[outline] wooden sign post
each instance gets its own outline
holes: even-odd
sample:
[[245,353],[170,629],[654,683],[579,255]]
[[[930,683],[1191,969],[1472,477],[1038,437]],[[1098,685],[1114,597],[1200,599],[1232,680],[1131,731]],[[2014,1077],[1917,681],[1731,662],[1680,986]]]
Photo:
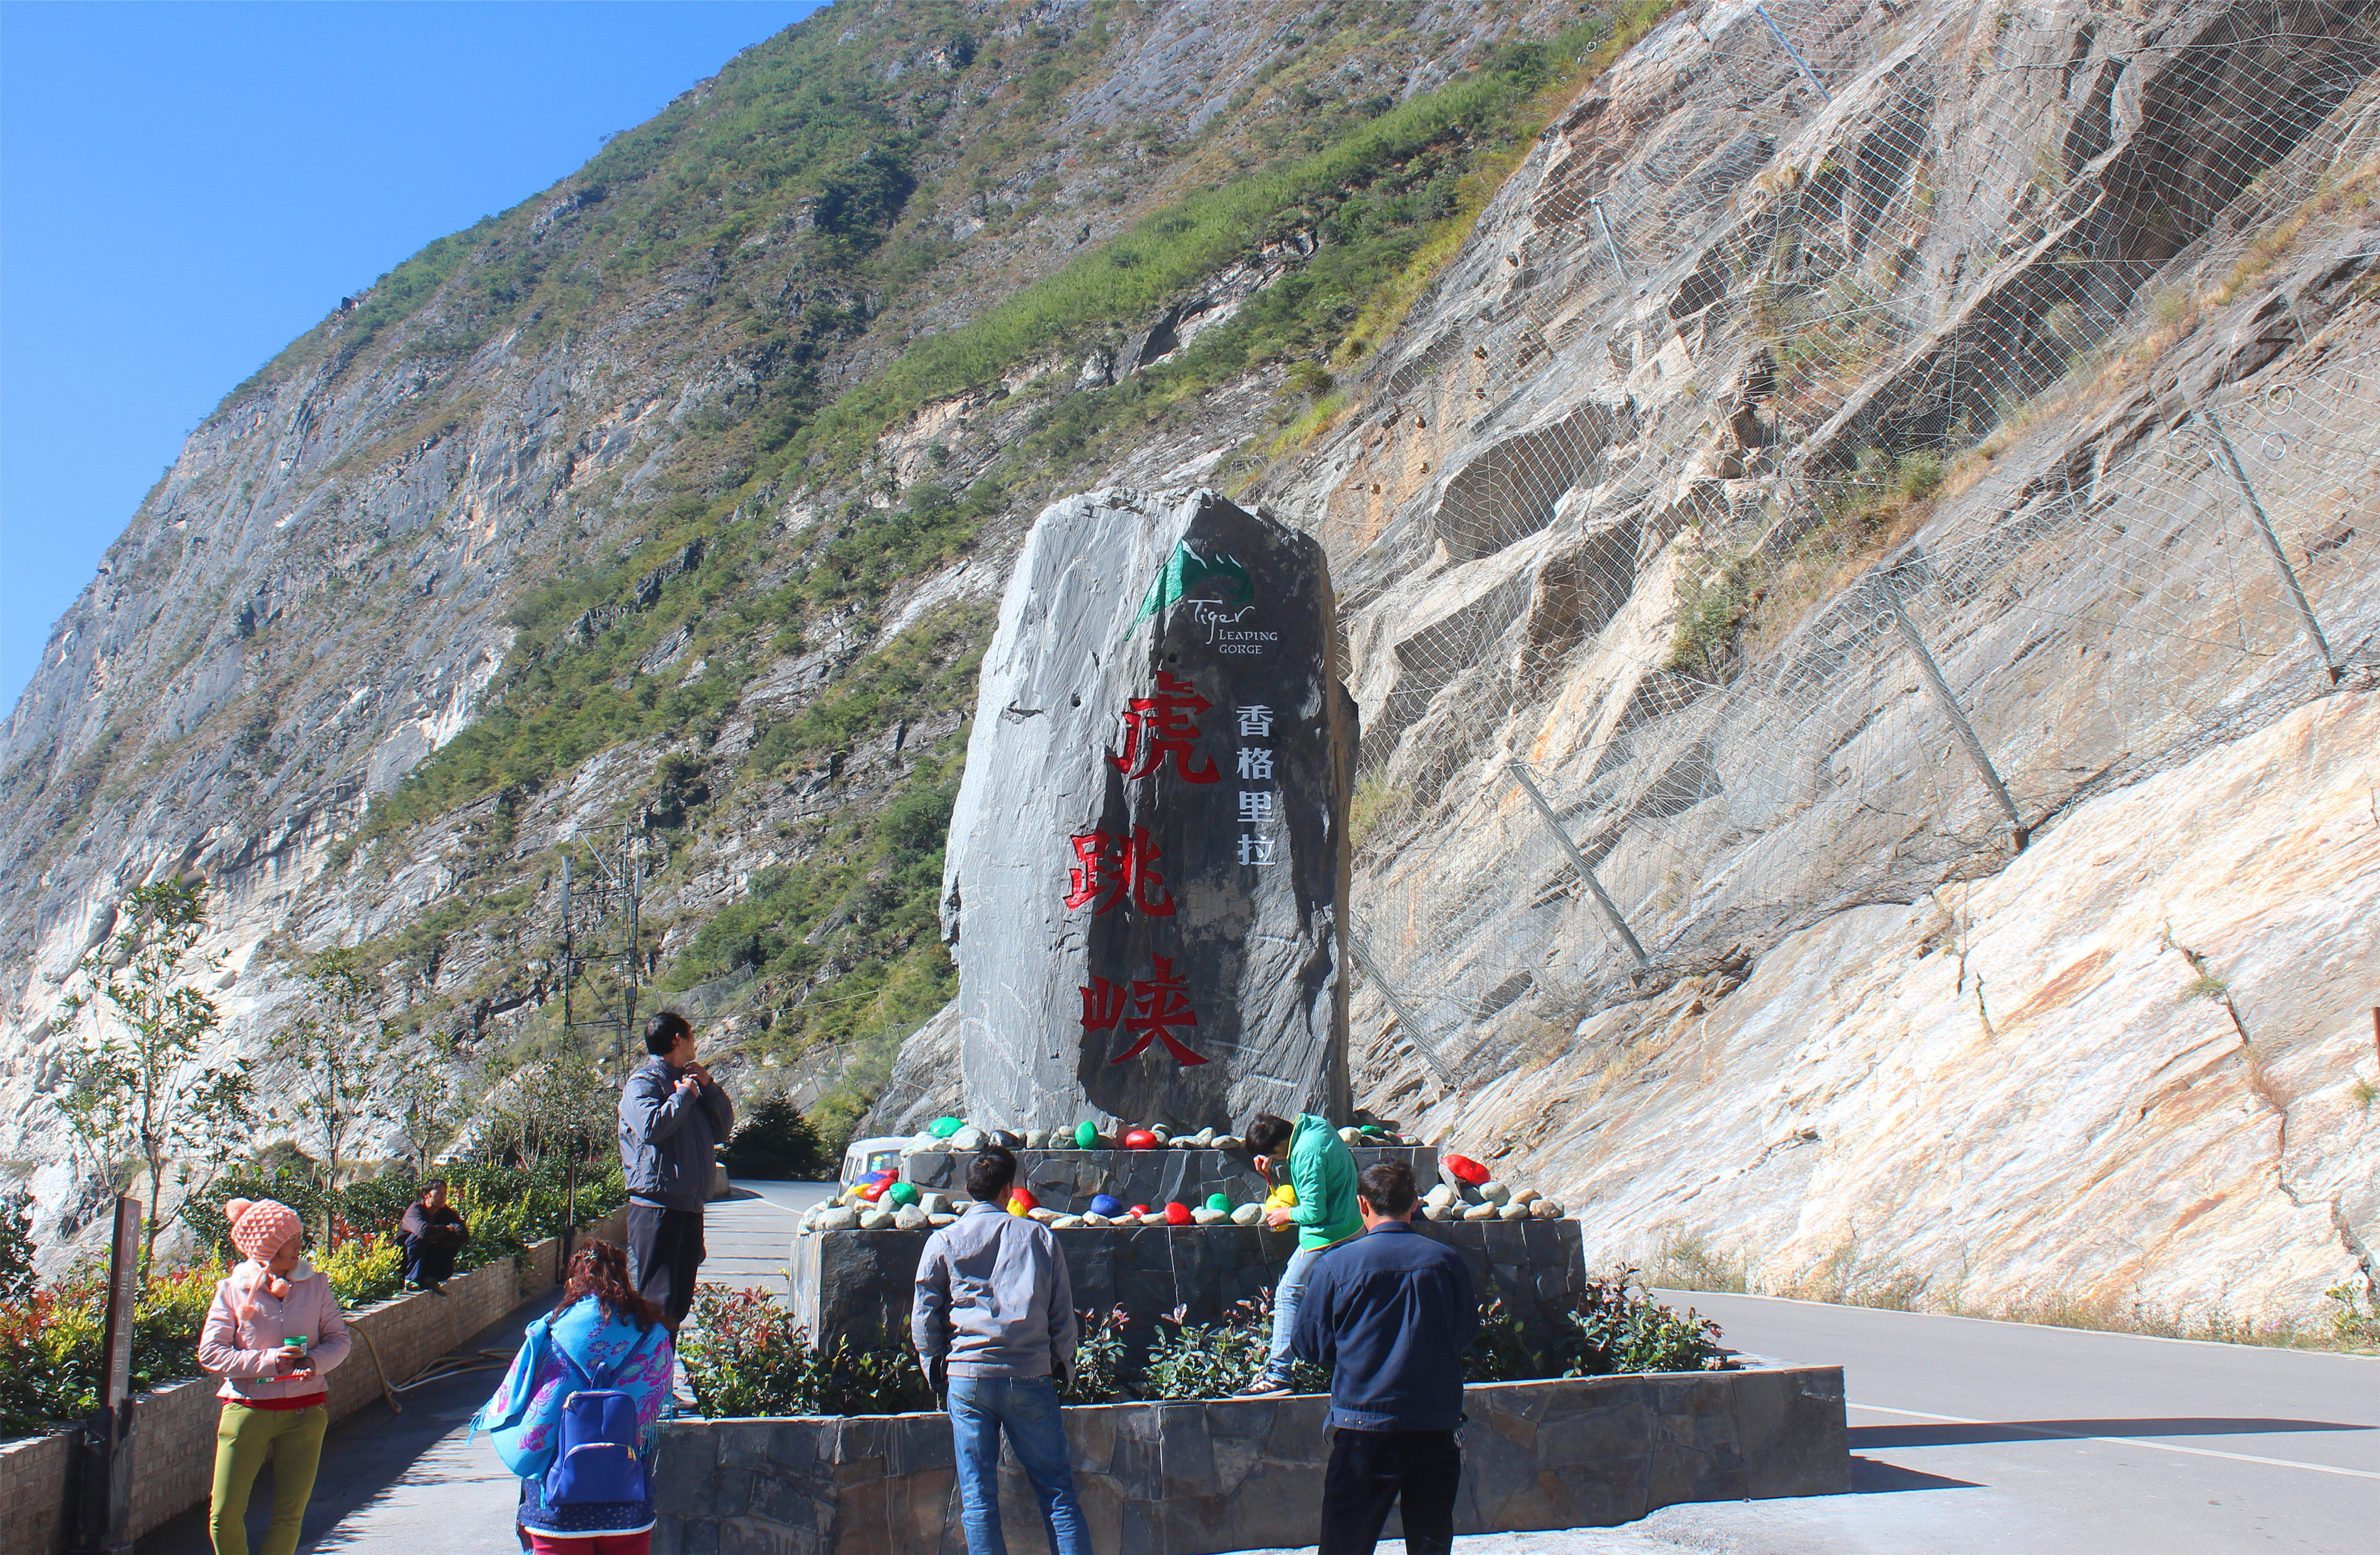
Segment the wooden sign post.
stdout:
[[79,1446],[75,1555],[130,1555],[134,1546],[130,1529],[129,1501],[135,1404],[130,1391],[135,1308],[140,1282],[141,1206],[136,1198],[121,1196],[116,1202],[111,1251],[103,1354],[104,1367],[100,1404],[84,1424]]

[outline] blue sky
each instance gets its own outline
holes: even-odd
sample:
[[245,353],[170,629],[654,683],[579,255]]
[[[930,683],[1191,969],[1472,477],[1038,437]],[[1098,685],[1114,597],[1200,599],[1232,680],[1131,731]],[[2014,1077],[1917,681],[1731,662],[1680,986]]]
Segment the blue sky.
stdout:
[[423,0],[419,3],[125,4],[12,0],[0,4],[0,717],[32,675],[52,624],[92,577],[99,558],[191,430],[225,393],[334,305],[435,237],[506,208],[582,164],[608,133],[638,124],[735,55],[820,7],[809,0]]

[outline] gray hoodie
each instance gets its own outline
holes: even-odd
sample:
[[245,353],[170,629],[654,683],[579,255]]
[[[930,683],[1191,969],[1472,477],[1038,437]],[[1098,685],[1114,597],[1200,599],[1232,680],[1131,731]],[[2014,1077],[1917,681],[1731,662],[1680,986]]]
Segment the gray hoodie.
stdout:
[[714,1083],[687,1097],[674,1089],[685,1074],[656,1054],[633,1073],[624,1086],[618,1108],[620,1149],[626,1189],[633,1199],[669,1209],[700,1211],[710,1197],[716,1164],[715,1146],[732,1132],[735,1109],[722,1088]]
[[920,1359],[927,1363],[947,1357],[952,1377],[1040,1379],[1072,1364],[1078,1337],[1068,1268],[1047,1227],[989,1203],[976,1203],[929,1239],[918,1264],[913,1305],[912,1337]]

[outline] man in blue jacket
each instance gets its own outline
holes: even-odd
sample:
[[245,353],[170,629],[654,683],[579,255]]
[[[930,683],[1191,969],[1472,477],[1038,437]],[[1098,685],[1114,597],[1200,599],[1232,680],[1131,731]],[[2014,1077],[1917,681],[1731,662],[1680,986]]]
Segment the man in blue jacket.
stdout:
[[685,1016],[666,1010],[649,1020],[644,1036],[650,1057],[624,1084],[618,1108],[620,1149],[629,1202],[625,1211],[635,1282],[640,1293],[662,1311],[665,1324],[674,1337],[691,1306],[699,1266],[705,1255],[704,1214],[716,1170],[715,1146],[728,1137],[734,1127],[734,1105],[717,1082],[697,1060],[695,1037]]
[[1409,1166],[1386,1160],[1364,1169],[1356,1184],[1364,1233],[1325,1254],[1315,1266],[1299,1308],[1293,1354],[1334,1371],[1329,1421],[1336,1432],[1325,1478],[1319,1555],[1371,1555],[1390,1509],[1401,1504],[1407,1555],[1447,1555],[1451,1550],[1453,1509],[1462,1471],[1455,1433],[1463,1418],[1461,1355],[1478,1329],[1478,1308],[1471,1272],[1454,1251],[1414,1231],[1411,1221],[1418,1201]]

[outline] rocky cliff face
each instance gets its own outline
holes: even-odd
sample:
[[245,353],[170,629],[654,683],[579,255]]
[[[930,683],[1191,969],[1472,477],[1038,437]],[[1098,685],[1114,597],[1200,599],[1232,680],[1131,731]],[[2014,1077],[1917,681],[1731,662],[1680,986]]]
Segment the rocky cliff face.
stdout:
[[[393,1014],[486,1066],[552,1023],[552,877],[560,854],[630,820],[656,850],[650,966],[745,1048],[746,1079],[816,1095],[944,998],[919,821],[946,812],[977,650],[1025,519],[1062,490],[1228,481],[1329,548],[1364,739],[1354,825],[1355,1099],[1581,1204],[1599,1250],[1640,1253],[1689,1234],[1789,1282],[1820,1269],[1929,1300],[2073,1299],[2299,1315],[2333,1282],[2371,1275],[2374,965],[2369,710],[2380,574],[2374,562],[2375,38],[2359,7],[2316,4],[1711,4],[1683,7],[1557,92],[1544,133],[1509,163],[1459,114],[1378,170],[1339,141],[1243,241],[1203,248],[1209,212],[1309,122],[1390,123],[1512,29],[1545,34],[1567,9],[980,6],[949,16],[838,6],[839,37],[886,82],[884,135],[762,215],[724,172],[659,200],[639,164],[605,164],[505,219],[396,323],[338,319],[203,429],[70,616],[6,735],[8,1072],[19,1160],[56,1159],[38,1110],[57,1051],[40,1027],[122,883],[187,868],[218,882],[237,1043],[273,1028],[290,957],[359,938],[386,951]],[[1348,269],[1403,205],[1496,187],[1443,268]],[[759,60],[699,91],[620,158],[712,156],[757,101]],[[1087,295],[1078,245],[1109,286],[1195,255],[1132,306],[1037,334],[990,306],[1040,277]],[[911,1039],[880,1115],[935,1106],[954,1020]],[[1611,903],[1606,913],[1518,782],[1518,761]],[[540,243],[590,259],[527,274]]]

